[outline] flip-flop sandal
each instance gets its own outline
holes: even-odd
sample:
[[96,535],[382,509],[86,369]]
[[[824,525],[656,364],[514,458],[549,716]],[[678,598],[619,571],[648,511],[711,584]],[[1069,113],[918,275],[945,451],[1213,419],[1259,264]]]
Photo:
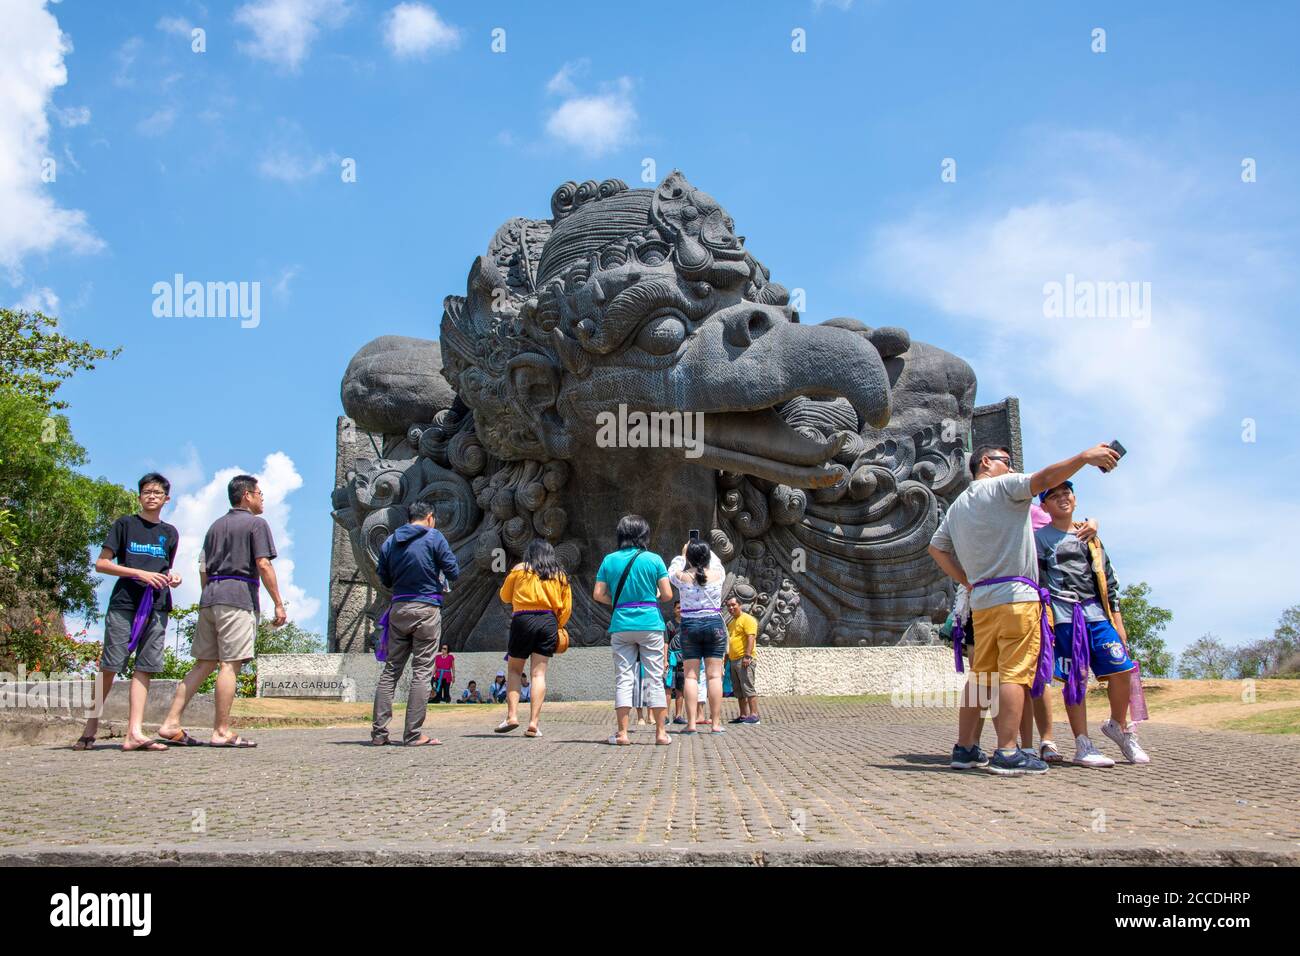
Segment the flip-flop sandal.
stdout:
[[96,739],[96,736],[81,736],[78,740],[71,748],[75,751],[86,751],[93,750]]
[[239,749],[250,749],[258,746],[255,741],[247,740],[237,735],[235,737],[222,743],[213,742],[209,742],[210,747],[218,748]]
[[655,746],[667,746],[673,744],[673,742],[670,736],[667,740],[663,740],[655,739]]
[[146,743],[132,747],[128,747],[124,744],[120,750],[125,753],[130,752],[145,751],[154,752],[165,751],[171,748],[157,741],[148,741]]
[[712,728],[710,731],[711,734],[722,734],[727,733],[727,729],[720,727]]
[[528,729],[524,731],[524,736],[532,738],[538,738],[543,736],[542,732],[539,730]]
[[677,732],[680,735],[696,735],[698,732],[698,730],[688,729]]
[[610,745],[619,746],[628,746],[632,744],[629,740],[619,740],[617,735],[611,735],[607,741]]
[[201,746],[205,744],[190,735],[182,728],[177,737],[168,737],[162,734],[158,734],[159,739],[166,744],[173,746],[182,746],[186,747]]
[[521,725],[517,722],[512,724],[504,720],[494,728],[494,732],[500,734],[508,733],[516,729]]
[[434,746],[438,746],[442,744],[442,742],[435,738],[425,738],[423,739],[405,744],[405,746],[413,747]]
[[388,738],[373,738],[370,742],[370,746],[386,746],[390,744]]

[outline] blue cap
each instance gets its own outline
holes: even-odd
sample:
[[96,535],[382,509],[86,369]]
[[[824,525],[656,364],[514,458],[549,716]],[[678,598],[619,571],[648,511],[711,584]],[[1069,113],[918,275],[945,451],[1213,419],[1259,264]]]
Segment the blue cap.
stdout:
[[1042,504],[1048,495],[1057,488],[1064,487],[1072,491],[1074,488],[1072,481],[1067,480],[1040,493],[1038,497],[1039,503]]

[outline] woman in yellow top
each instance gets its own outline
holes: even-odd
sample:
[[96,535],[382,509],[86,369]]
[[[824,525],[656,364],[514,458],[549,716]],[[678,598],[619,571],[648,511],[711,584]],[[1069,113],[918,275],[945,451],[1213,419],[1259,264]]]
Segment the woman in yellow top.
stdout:
[[524,736],[541,737],[538,722],[545,694],[545,677],[548,661],[556,653],[559,628],[565,626],[573,609],[569,582],[551,544],[543,539],[534,539],[526,548],[522,561],[511,570],[499,592],[500,600],[513,605],[508,650],[507,717],[494,731],[506,734],[519,726],[518,711],[522,674],[525,662],[531,658],[530,720]]

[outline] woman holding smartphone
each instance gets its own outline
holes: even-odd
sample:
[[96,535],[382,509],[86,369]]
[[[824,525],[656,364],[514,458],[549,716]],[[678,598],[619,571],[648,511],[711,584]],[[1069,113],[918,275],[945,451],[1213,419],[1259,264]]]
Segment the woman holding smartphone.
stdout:
[[[697,701],[707,695],[712,733],[726,732],[721,723],[722,672],[727,646],[727,633],[721,615],[721,593],[725,572],[722,562],[698,536],[694,530],[681,555],[674,558],[668,569],[670,582],[679,589],[681,608],[681,651],[684,662],[684,686],[688,725],[682,733],[695,734],[698,717]],[[705,670],[706,695],[699,694],[701,662]]]

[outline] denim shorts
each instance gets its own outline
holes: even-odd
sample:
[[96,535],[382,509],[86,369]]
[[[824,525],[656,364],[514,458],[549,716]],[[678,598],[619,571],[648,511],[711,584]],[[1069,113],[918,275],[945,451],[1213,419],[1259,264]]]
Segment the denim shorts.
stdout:
[[[1129,656],[1119,635],[1108,620],[1086,622],[1089,668],[1093,676],[1101,680],[1117,674],[1129,672],[1136,666]],[[1072,622],[1066,621],[1054,627],[1055,643],[1054,678],[1063,682],[1066,678],[1072,665],[1073,641]]]
[[705,658],[721,659],[726,657],[727,633],[720,615],[713,614],[696,617],[681,617],[681,657],[686,660]]

